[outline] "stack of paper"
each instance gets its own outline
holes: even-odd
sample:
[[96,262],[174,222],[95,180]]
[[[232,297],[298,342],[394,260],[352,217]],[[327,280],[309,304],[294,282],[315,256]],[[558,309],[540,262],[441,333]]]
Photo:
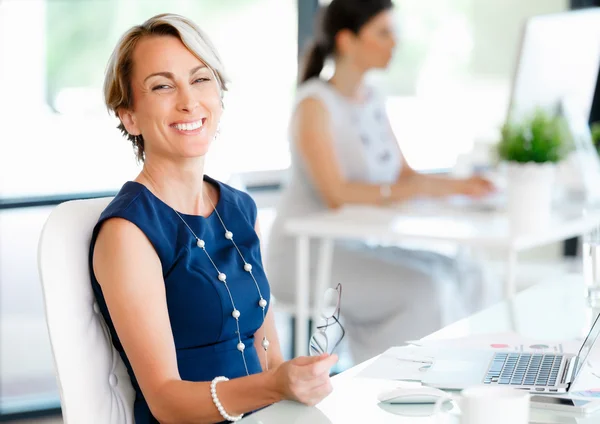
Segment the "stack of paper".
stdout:
[[552,341],[533,340],[514,333],[498,333],[496,334],[477,335],[463,338],[449,339],[434,339],[410,341],[408,346],[390,348],[369,366],[359,373],[360,377],[410,381],[421,381],[424,375],[435,360],[443,359],[448,360],[457,359],[468,360],[469,356],[482,350],[545,353],[577,353],[582,343],[582,340]]
[[455,348],[464,349],[479,349],[503,351],[535,353],[551,353],[555,354],[566,353],[577,353],[582,344],[583,340],[552,341],[538,340],[524,337],[516,333],[508,332],[491,334],[475,335],[461,338],[447,339],[431,339],[411,341],[407,342],[409,345],[439,349]]

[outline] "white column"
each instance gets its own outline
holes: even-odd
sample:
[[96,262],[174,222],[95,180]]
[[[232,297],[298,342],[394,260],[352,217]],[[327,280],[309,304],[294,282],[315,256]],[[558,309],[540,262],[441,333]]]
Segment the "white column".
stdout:
[[0,80],[2,84],[0,95],[0,197],[11,192],[8,185],[15,167],[19,165],[15,152],[16,146],[23,142],[22,121],[28,120],[33,122],[47,110],[45,102],[45,16],[46,4],[44,0],[0,0]]
[[4,117],[10,112],[17,112],[25,109],[30,113],[34,110],[44,110],[46,106],[45,98],[46,80],[46,0],[2,0],[0,4],[0,79],[3,85],[0,100],[0,111]]

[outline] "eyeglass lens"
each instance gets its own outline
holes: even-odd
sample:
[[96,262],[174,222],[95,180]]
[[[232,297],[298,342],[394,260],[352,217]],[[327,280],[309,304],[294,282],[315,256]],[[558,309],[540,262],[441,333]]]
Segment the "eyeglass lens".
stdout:
[[[317,356],[326,353],[331,353],[328,349],[334,349],[340,341],[331,341],[329,336],[328,338],[329,327],[336,323],[341,327],[338,319],[339,313],[341,290],[341,284],[334,288],[328,288],[324,294],[320,308],[320,315],[324,322],[318,327],[316,332],[311,337],[309,344],[309,352],[311,356]],[[335,335],[339,338],[343,337],[343,327],[341,336]],[[333,333],[338,333],[337,329],[333,329]]]

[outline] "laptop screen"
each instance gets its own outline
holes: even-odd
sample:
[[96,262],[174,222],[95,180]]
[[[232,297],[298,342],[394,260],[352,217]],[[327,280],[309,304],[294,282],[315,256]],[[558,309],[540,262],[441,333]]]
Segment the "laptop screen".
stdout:
[[593,325],[584,342],[577,356],[578,357],[577,366],[574,376],[573,381],[577,377],[590,352],[590,351],[599,335],[600,335],[600,315],[597,315]]

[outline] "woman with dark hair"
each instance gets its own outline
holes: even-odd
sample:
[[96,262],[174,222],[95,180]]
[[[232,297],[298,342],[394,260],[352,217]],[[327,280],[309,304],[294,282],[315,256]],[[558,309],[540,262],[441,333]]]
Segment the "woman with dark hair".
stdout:
[[[334,0],[324,10],[315,41],[306,55],[290,126],[292,164],[290,177],[282,195],[268,245],[266,266],[274,295],[282,301],[293,301],[295,292],[294,240],[284,234],[283,225],[286,219],[349,204],[381,205],[400,202],[419,196],[439,197],[451,195],[484,196],[494,189],[484,178],[455,179],[416,173],[404,160],[386,114],[383,98],[363,81],[368,70],[387,67],[397,43],[394,30],[391,0]],[[455,263],[450,258],[432,253],[398,248],[372,248],[363,244],[346,242],[335,244],[331,282],[344,284],[343,315],[353,357],[358,362],[381,352],[389,346],[426,335],[444,324],[442,317],[456,318],[468,312],[464,306],[477,307],[473,299],[465,299],[466,288],[446,276]],[[335,71],[330,80],[321,79],[320,74],[328,57],[335,61]]]

